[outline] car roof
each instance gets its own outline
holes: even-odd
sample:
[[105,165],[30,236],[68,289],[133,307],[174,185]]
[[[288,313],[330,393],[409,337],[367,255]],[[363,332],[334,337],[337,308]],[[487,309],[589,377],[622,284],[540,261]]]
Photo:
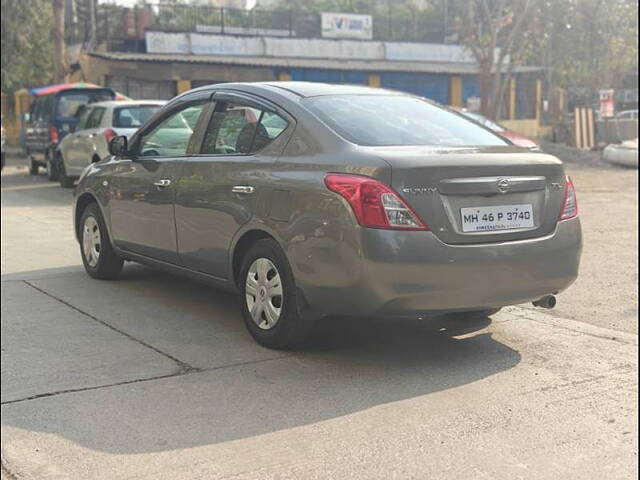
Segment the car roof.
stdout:
[[328,95],[341,95],[345,94],[364,95],[407,95],[402,92],[393,91],[381,88],[362,85],[334,84],[314,82],[290,81],[272,81],[270,82],[245,82],[219,83],[208,85],[194,89],[181,95],[188,95],[196,91],[223,90],[233,90],[244,91],[248,93],[257,92],[268,92],[288,96],[293,95],[300,98]]
[[371,95],[400,94],[400,93],[376,87],[372,87],[361,85],[336,84],[294,81],[286,82],[264,82],[263,85],[285,90],[295,94],[301,97],[308,97],[328,95],[342,95],[346,94],[361,95]]
[[110,100],[112,101],[95,102],[88,105],[92,108],[97,106],[99,107],[114,108],[124,106],[132,106],[141,105],[139,106],[152,105],[150,106],[156,105],[161,106],[167,103],[165,100]]

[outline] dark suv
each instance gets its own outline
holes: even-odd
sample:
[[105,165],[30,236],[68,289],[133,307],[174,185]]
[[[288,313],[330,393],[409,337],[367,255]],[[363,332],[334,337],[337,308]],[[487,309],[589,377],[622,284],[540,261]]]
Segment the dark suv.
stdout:
[[48,179],[57,180],[57,167],[54,154],[56,146],[65,135],[73,130],[78,120],[76,114],[81,106],[96,102],[115,99],[115,92],[107,88],[65,88],[57,89],[53,86],[43,89],[35,90],[35,98],[25,119],[25,148],[30,164],[30,171],[31,175],[37,175],[40,167],[46,166],[48,171]]

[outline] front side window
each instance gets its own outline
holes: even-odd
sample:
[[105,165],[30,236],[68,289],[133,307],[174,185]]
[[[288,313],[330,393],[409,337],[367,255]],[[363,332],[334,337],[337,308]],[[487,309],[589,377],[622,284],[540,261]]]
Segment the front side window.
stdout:
[[153,156],[168,157],[185,156],[187,152],[192,135],[201,114],[206,104],[204,103],[194,104],[190,105],[178,111],[172,113],[158,124],[154,129],[143,136],[140,142],[139,156]]
[[224,102],[219,104],[213,114],[205,136],[201,152],[203,154],[217,155],[232,154],[250,154],[261,150],[278,137],[286,128],[288,124],[285,119],[274,113],[264,111],[258,108],[234,102]]
[[369,146],[391,146],[414,145],[445,146],[503,146],[508,144],[496,135],[456,114],[441,108],[419,98],[402,95],[330,95],[306,98],[302,102],[305,106],[338,134],[352,143]]

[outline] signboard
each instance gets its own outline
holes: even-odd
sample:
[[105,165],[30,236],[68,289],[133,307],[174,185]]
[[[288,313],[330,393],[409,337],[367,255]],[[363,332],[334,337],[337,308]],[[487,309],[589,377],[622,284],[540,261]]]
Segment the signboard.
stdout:
[[467,109],[473,112],[478,112],[480,111],[481,103],[481,97],[472,96],[467,98],[466,102],[467,106]]
[[600,111],[601,117],[605,118],[609,117],[613,117],[615,113],[614,96],[614,89],[608,89],[606,90],[600,90],[599,94],[600,98]]
[[322,13],[321,24],[322,22],[322,36],[328,38],[346,38],[363,39],[372,40],[372,17],[369,15],[351,14],[335,13]]

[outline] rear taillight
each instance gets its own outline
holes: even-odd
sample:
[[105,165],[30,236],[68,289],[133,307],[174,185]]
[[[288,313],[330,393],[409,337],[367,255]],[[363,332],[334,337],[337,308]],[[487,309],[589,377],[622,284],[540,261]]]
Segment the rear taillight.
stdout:
[[559,219],[559,221],[570,219],[576,217],[578,214],[578,207],[576,194],[574,185],[570,177],[567,175],[565,178],[565,195],[563,205]]
[[402,199],[397,193],[387,186],[376,180],[368,177],[346,174],[330,174],[325,177],[326,188],[339,194],[347,200],[353,210],[359,224],[365,227],[385,229],[418,230],[428,230],[427,226],[419,217]]
[[59,141],[59,136],[58,129],[54,126],[50,126],[49,129],[49,138],[51,143],[57,144]]
[[103,135],[107,143],[108,144],[112,138],[113,138],[118,135],[117,134],[113,129],[109,128],[108,128],[104,130]]

